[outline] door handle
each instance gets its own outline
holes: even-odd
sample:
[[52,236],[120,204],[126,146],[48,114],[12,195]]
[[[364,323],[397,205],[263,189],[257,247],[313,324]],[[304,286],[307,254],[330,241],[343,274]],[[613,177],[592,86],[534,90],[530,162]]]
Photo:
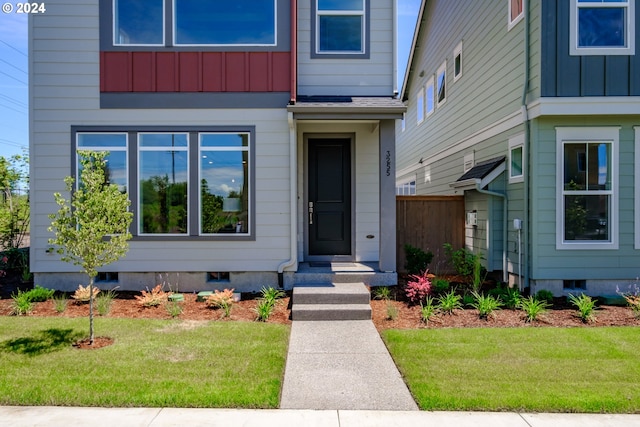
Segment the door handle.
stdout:
[[313,202],[309,202],[308,205],[309,221],[309,225],[312,225],[313,223]]

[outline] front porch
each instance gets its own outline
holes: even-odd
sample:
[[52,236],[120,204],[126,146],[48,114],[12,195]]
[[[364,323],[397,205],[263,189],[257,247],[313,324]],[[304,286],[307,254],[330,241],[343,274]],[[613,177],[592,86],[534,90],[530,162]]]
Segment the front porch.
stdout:
[[299,263],[297,272],[285,272],[284,277],[284,285],[285,289],[292,289],[297,285],[344,283],[363,283],[368,286],[374,287],[379,286],[393,286],[397,284],[397,273],[380,271],[378,262],[321,262],[305,262]]

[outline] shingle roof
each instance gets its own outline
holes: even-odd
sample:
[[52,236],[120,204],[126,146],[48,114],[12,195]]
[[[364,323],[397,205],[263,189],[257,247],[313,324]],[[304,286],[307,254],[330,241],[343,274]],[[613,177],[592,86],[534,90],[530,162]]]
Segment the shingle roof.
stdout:
[[495,158],[480,162],[473,167],[459,178],[457,181],[458,182],[464,181],[472,179],[482,179],[486,177],[502,163],[505,161],[505,156]]

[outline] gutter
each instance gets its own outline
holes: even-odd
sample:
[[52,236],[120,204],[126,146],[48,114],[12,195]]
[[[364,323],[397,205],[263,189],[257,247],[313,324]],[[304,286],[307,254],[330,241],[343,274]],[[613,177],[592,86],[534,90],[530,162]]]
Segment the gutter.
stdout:
[[296,130],[296,124],[292,112],[288,112],[289,136],[289,146],[290,190],[290,258],[280,263],[277,270],[278,274],[278,284],[280,288],[284,288],[283,277],[283,273],[285,269],[292,268],[297,271],[297,180],[297,153]]

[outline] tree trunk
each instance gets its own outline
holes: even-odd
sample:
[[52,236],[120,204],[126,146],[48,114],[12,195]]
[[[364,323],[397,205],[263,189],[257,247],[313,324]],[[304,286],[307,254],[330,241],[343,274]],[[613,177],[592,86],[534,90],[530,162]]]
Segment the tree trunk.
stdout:
[[90,334],[89,341],[89,345],[93,345],[94,341],[93,308],[94,293],[93,292],[94,276],[90,277],[89,288],[90,295],[89,306],[89,319],[90,325],[89,334]]

